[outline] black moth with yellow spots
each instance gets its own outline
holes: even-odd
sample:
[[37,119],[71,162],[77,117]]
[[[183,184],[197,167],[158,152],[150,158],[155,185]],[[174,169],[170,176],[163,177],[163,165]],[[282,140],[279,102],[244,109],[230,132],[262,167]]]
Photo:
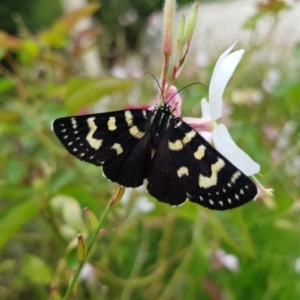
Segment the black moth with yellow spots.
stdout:
[[211,146],[206,140],[180,118],[172,116],[173,107],[165,103],[152,111],[139,109],[124,110],[105,113],[59,118],[53,122],[53,129],[60,141],[71,154],[82,160],[98,166],[102,166],[105,176],[111,180],[125,187],[137,187],[143,184],[145,178],[148,182],[147,189],[151,195],[160,201],[175,205],[180,205],[188,199],[210,209],[221,210],[231,209],[242,205],[254,199],[257,194],[257,189],[254,183]]

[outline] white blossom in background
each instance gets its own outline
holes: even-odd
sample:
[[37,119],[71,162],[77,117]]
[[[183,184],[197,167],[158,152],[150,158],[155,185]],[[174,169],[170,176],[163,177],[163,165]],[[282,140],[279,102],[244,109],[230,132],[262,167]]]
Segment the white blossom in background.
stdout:
[[270,69],[263,80],[262,85],[263,88],[266,92],[271,93],[272,93],[278,84],[281,78],[280,73],[278,70],[274,69]]
[[229,270],[233,272],[236,272],[239,268],[239,261],[238,257],[232,254],[227,253],[223,250],[221,249],[218,249],[214,250],[208,250],[208,256],[210,257],[211,263],[211,268],[215,270],[217,270],[223,267],[225,267]]
[[231,271],[237,271],[239,267],[239,261],[237,257],[235,255],[226,253],[224,250],[216,250],[214,253],[215,256],[224,267]]
[[[138,213],[148,213],[154,210],[155,208],[155,203],[149,200],[147,196],[137,196],[134,201],[135,203],[134,207],[134,211]],[[125,192],[120,202],[121,204],[125,205],[129,202],[131,197],[132,197],[132,193],[133,189],[131,188],[127,188],[126,187]],[[134,189],[137,190],[143,191],[146,189],[145,188],[143,185]]]
[[296,257],[295,264],[295,272],[299,274],[300,274],[300,257],[298,257],[297,259]]
[[79,281],[84,282],[89,286],[95,288],[97,288],[100,283],[97,278],[96,274],[95,269],[92,264],[91,264],[87,262],[83,265],[83,267],[79,276]]

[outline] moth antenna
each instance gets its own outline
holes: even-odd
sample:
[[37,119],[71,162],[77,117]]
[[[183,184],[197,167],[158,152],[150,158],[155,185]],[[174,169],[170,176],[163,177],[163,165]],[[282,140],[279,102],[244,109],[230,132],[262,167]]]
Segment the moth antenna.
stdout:
[[203,86],[203,87],[205,86],[201,83],[199,82],[195,82],[190,84],[189,84],[186,86],[182,88],[173,95],[166,103],[168,104],[173,98],[174,97],[178,94],[183,90],[187,88],[188,87],[192,86],[193,85],[199,84]]
[[153,74],[149,72],[145,72],[144,75],[148,74],[152,76],[156,82],[159,89],[162,97],[163,97],[163,94],[162,89],[157,79]]

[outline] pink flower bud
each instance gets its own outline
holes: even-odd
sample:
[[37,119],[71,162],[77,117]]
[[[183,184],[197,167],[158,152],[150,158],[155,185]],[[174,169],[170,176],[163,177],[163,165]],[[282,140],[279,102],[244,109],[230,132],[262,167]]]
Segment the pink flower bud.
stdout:
[[167,0],[165,1],[164,10],[163,33],[163,54],[167,56],[170,56],[172,52],[173,40],[174,17],[175,13],[175,1],[173,0]]

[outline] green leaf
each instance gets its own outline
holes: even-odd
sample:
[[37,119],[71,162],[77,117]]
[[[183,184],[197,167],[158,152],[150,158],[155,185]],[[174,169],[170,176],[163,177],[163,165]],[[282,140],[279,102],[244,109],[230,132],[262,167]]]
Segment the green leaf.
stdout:
[[6,171],[4,176],[8,181],[15,184],[18,183],[25,174],[26,172],[26,164],[22,162],[23,161],[19,158],[12,157],[7,160],[5,166]]
[[19,53],[19,57],[24,64],[29,63],[33,63],[40,53],[40,47],[38,43],[36,41],[28,39],[24,39],[23,42],[21,51]]
[[50,266],[46,264],[46,262],[42,260],[38,257],[33,255],[28,254],[24,256],[22,264],[22,274],[26,279],[36,283],[37,284],[41,284],[50,283],[52,279],[51,276],[51,270]]
[[[7,78],[1,78],[0,81],[0,93],[2,93],[6,92],[10,90],[14,87],[14,83],[11,79],[6,77]],[[0,60],[1,58],[1,48],[0,50]]]
[[[20,119],[20,115],[12,110],[0,109],[0,113],[1,117],[0,119],[0,123],[12,124],[17,123]],[[0,84],[1,85],[1,82]],[[1,90],[1,87],[0,88]]]
[[96,79],[91,79],[75,89],[65,100],[65,104],[69,114],[73,114],[77,113],[80,109],[85,108],[97,102],[101,97],[113,94],[113,93],[127,90],[128,88],[132,86],[132,82],[127,80],[121,80],[113,78],[94,78]]
[[3,212],[0,216],[0,233],[1,231],[0,240],[0,249],[7,241],[7,240],[38,212],[39,208],[35,200],[30,200],[15,204],[8,209]]
[[5,55],[6,51],[1,47],[0,48],[0,60],[2,60]]
[[76,173],[72,170],[65,170],[63,171],[59,170],[53,174],[51,182],[51,187],[53,192],[56,193],[65,186],[71,182],[76,178]]

